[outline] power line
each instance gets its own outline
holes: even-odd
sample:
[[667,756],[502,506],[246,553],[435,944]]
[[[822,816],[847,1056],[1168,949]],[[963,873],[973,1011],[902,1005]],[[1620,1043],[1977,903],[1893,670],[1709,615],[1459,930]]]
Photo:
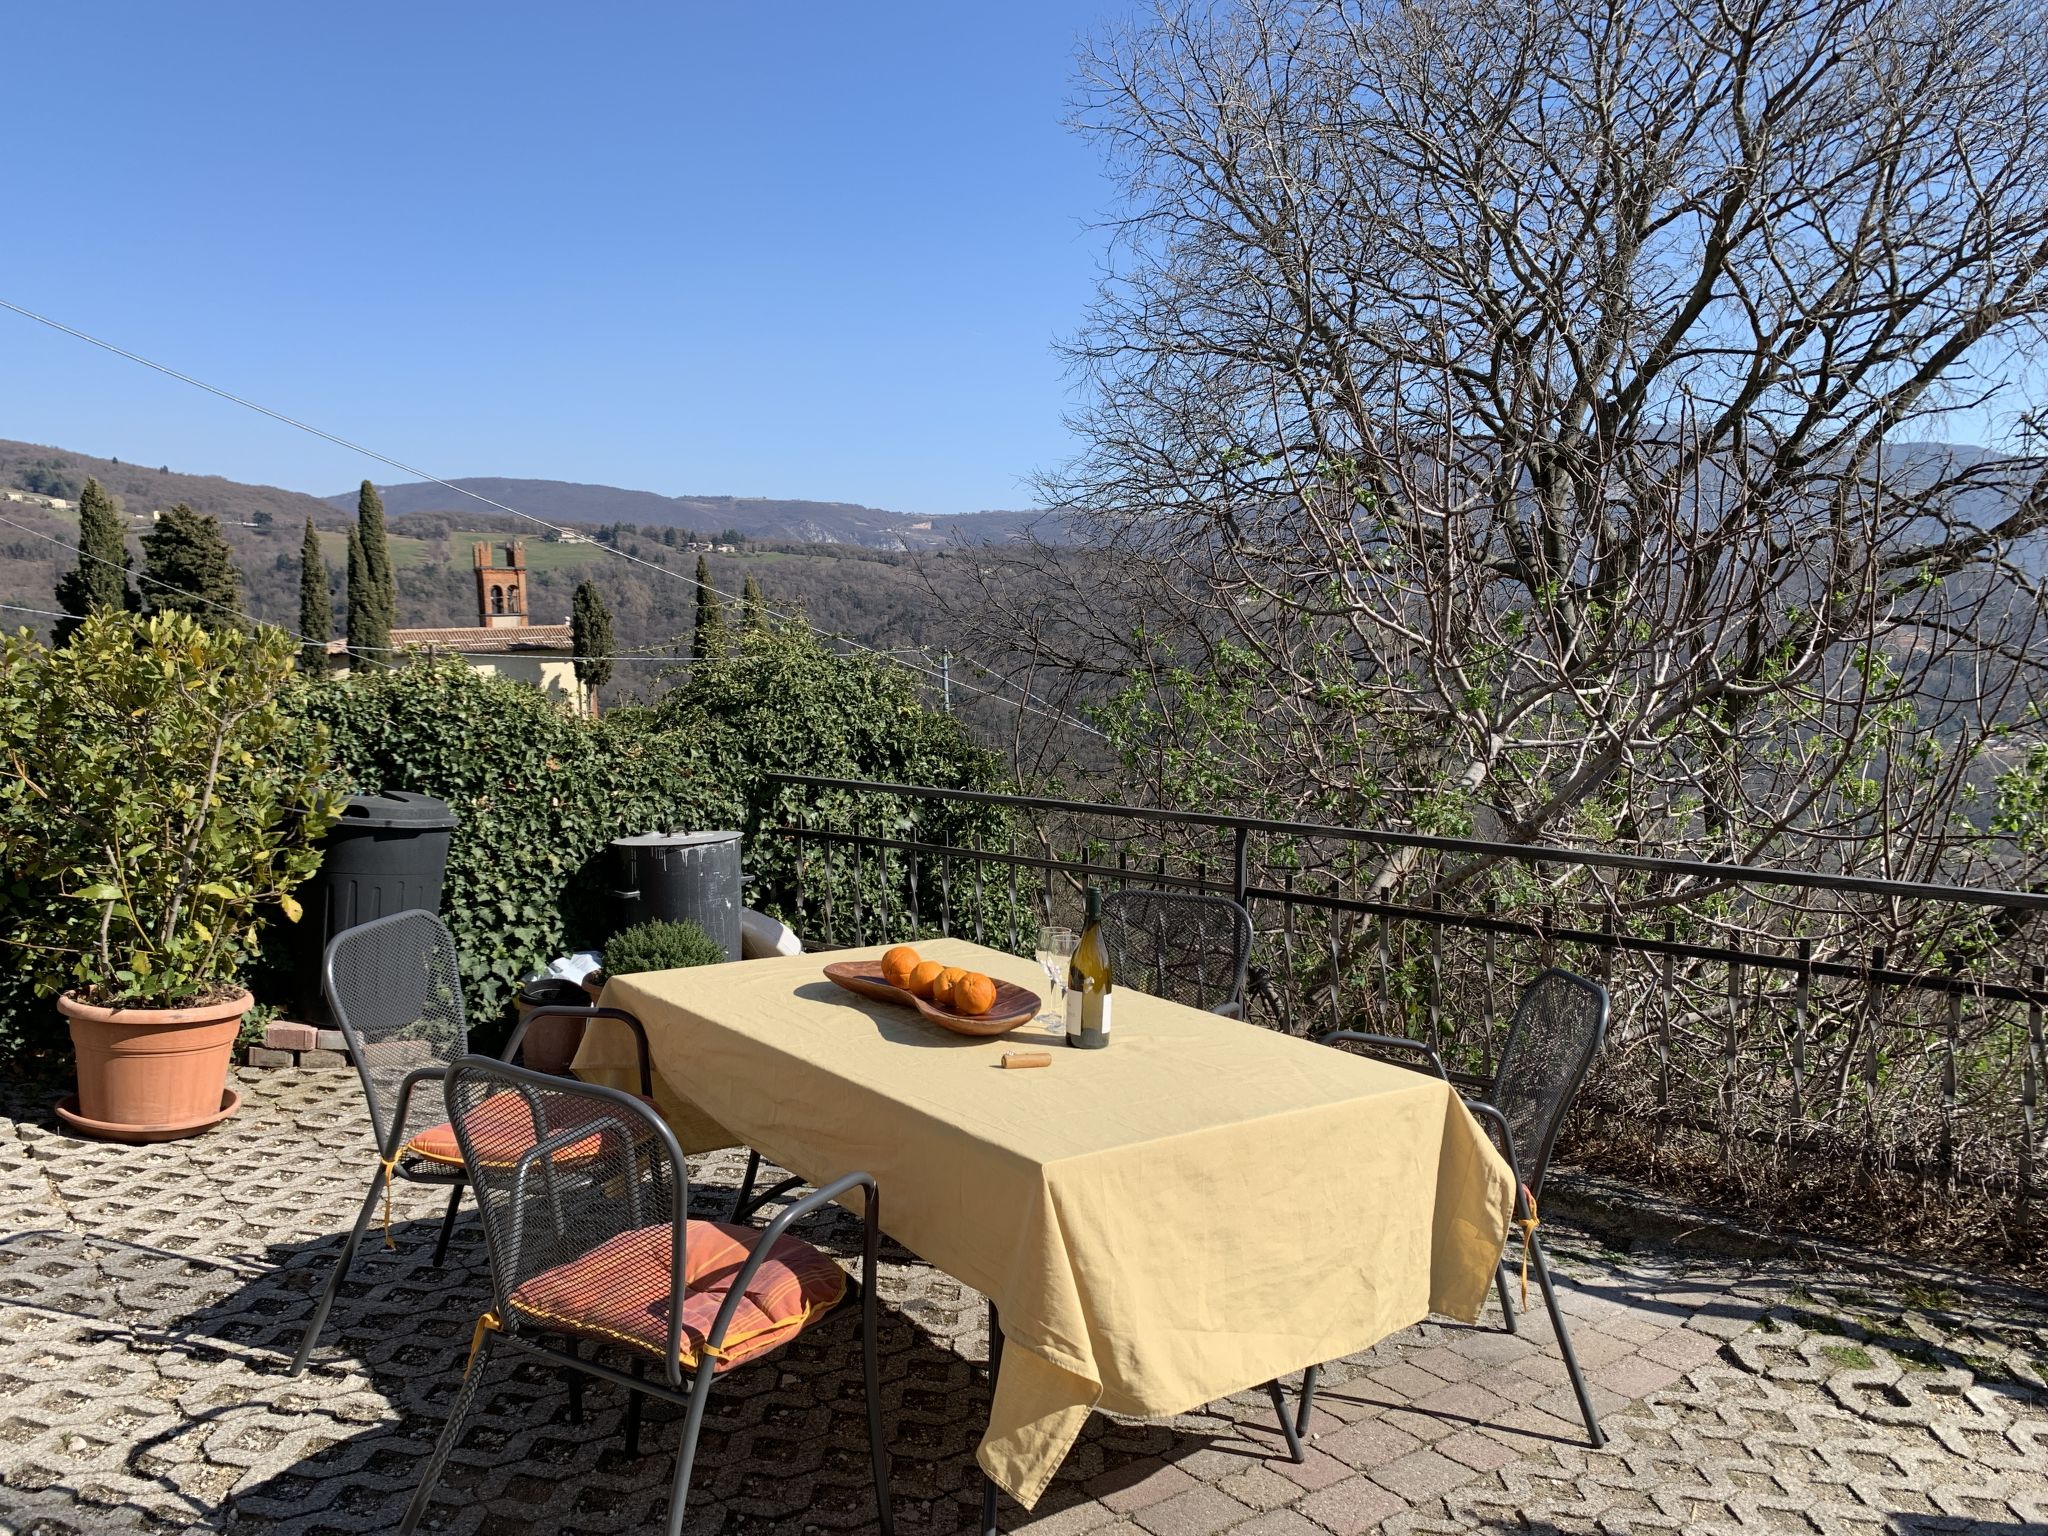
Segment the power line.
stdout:
[[62,619],[76,617],[67,613],[44,610],[6,603],[0,603],[0,609],[43,617]]
[[[451,482],[368,447],[207,382],[0,297],[1,308],[198,389],[454,493],[563,535],[571,530]],[[1103,734],[1007,679],[997,679],[1025,695],[1023,701],[961,681],[961,687],[1099,737]],[[600,542],[598,547],[632,563],[650,568],[732,602],[743,600],[659,563]],[[818,632],[837,642],[947,682],[940,669],[906,662],[891,653],[835,632]],[[760,610],[788,623],[802,616],[773,608],[763,601]]]

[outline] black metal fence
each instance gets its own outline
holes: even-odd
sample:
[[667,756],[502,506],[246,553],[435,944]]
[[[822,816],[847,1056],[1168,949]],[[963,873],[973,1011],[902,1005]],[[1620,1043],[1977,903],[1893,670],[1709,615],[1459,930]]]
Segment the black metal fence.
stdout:
[[780,864],[793,870],[787,914],[807,937],[832,945],[877,944],[945,932],[1029,955],[1041,923],[1076,925],[1084,884],[1175,888],[1233,895],[1254,917],[1252,1019],[1296,1034],[1358,1026],[1425,1037],[1466,1073],[1490,1072],[1521,982],[1553,962],[1601,978],[1615,994],[1615,1028],[1587,1100],[1591,1114],[1622,1117],[1659,1138],[1678,1131],[1718,1142],[1722,1161],[1832,1158],[1977,1191],[2028,1212],[2048,1174],[2041,1103],[2048,954],[2037,931],[2048,894],[1924,884],[1791,868],[1762,868],[798,775],[778,775]]

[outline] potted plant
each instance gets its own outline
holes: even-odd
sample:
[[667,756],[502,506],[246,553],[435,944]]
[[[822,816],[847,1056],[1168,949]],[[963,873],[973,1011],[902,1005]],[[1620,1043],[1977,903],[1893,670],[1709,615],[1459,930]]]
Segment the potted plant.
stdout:
[[24,631],[0,642],[0,865],[14,878],[0,894],[4,937],[27,952],[40,989],[54,994],[71,1033],[79,1091],[57,1111],[74,1127],[118,1140],[157,1140],[194,1133],[227,1116],[238,1102],[226,1081],[239,1024],[252,999],[237,980],[271,907],[298,918],[291,892],[318,864],[314,841],[337,817],[342,801],[324,758],[324,739],[290,722],[277,703],[292,674],[297,646],[283,631],[204,626],[177,612],[143,618],[95,610],[62,648],[45,648]]
[[[722,947],[697,924],[656,919],[629,926],[611,937],[602,948],[604,967],[586,978],[582,985],[593,1003],[599,999],[606,977],[722,963],[726,958]],[[585,1028],[585,1020],[556,1017],[542,1020],[528,1031],[521,1046],[524,1063],[535,1070],[565,1074],[579,1049]]]

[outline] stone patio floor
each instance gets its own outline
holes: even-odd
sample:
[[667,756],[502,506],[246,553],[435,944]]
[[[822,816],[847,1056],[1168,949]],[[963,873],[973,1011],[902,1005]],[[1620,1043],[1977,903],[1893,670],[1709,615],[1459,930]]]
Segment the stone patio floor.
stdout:
[[[1588,1450],[1539,1304],[1520,1334],[1428,1322],[1328,1371],[1306,1465],[1287,1461],[1263,1395],[1248,1394],[1167,1423],[1094,1419],[1037,1512],[1005,1506],[1003,1527],[1054,1536],[1348,1536],[1360,1532],[2048,1532],[2048,1315],[2026,1294],[1870,1279],[1864,1272],[1612,1252],[1554,1220],[1545,1228],[1611,1443]],[[380,1532],[393,1528],[450,1400],[487,1284],[475,1221],[463,1223],[444,1271],[429,1265],[441,1193],[400,1187],[390,1250],[369,1241],[308,1375],[293,1381],[282,1370],[363,1190],[373,1160],[353,1074],[302,1070],[242,1074],[243,1110],[212,1136],[150,1148],[95,1145],[54,1128],[44,1092],[0,1087],[0,1533]],[[559,1376],[501,1352],[433,1515],[434,1529],[499,1536],[659,1529],[675,1440],[668,1408],[654,1407],[642,1457],[623,1457],[618,1394],[593,1385],[585,1423],[571,1426]],[[689,1530],[709,1534],[873,1529],[853,1329],[844,1319],[820,1326],[768,1365],[737,1373],[714,1395],[690,1506]],[[973,1530],[978,1489],[970,1454],[986,1416],[981,1298],[898,1250],[885,1252],[883,1369],[899,1523],[908,1536]],[[852,1220],[827,1215],[808,1234],[842,1257],[857,1251]],[[701,1167],[711,1210],[737,1166],[716,1157]]]

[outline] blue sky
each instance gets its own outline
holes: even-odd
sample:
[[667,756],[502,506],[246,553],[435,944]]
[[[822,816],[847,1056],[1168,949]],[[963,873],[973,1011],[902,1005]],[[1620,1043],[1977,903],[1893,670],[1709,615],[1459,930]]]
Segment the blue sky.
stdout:
[[[1074,329],[1098,277],[1112,192],[1089,146],[1062,127],[1078,39],[1130,14],[1133,0],[769,5],[107,5],[12,6],[4,24],[9,78],[0,117],[9,210],[0,244],[0,296],[445,476],[493,474],[598,481],[661,491],[841,499],[924,513],[1029,505],[1026,477],[1072,452],[1060,420],[1072,394],[1053,343]],[[392,472],[0,311],[0,436],[327,494]]]

